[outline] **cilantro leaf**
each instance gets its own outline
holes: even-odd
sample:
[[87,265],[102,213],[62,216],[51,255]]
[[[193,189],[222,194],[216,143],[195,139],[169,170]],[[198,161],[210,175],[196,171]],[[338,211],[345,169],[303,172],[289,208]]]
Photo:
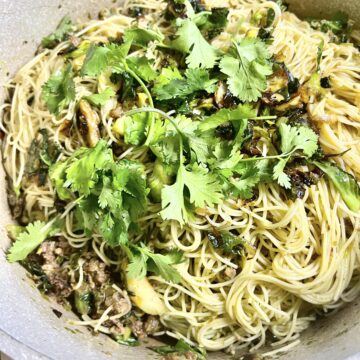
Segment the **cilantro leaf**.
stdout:
[[207,92],[207,93],[211,93],[215,91],[215,84],[218,80],[209,78],[209,73],[206,69],[187,69],[185,73],[185,78],[176,78],[167,83],[162,86],[158,86],[154,88],[154,92],[158,100],[167,100],[175,98],[184,98],[189,95],[195,92],[203,90]]
[[266,77],[272,74],[272,68],[269,61],[271,55],[267,49],[265,44],[259,39],[246,38],[237,43],[235,42],[228,54],[223,57],[220,62],[220,70],[229,77],[227,81],[230,91],[242,101],[255,101],[261,96],[267,85],[266,81]]
[[143,145],[146,140],[146,134],[149,123],[149,114],[144,112],[143,113],[139,113],[131,116],[127,116],[124,120],[124,139],[125,143],[134,145],[138,146]]
[[312,129],[305,127],[292,127],[289,125],[282,123],[279,128],[279,130],[281,137],[281,149],[283,153],[288,153],[293,152],[297,150],[303,150],[304,154],[310,157],[315,154],[315,153],[318,148],[318,136]]
[[196,68],[200,67],[212,69],[213,68],[218,58],[218,51],[207,42],[204,38],[199,29],[194,22],[190,19],[180,21],[180,26],[176,33],[177,38],[171,43],[171,47],[181,52],[188,54],[186,62],[190,68]]
[[148,258],[143,252],[139,252],[133,256],[127,267],[127,274],[130,279],[139,279],[144,278],[147,274],[147,262]]
[[105,141],[101,140],[95,148],[81,148],[68,158],[52,166],[50,170],[50,177],[54,184],[60,199],[64,195],[71,198],[77,198],[78,205],[76,209],[76,214],[79,224],[90,237],[94,232],[99,234],[107,241],[110,246],[126,245],[128,241],[128,233],[130,229],[135,229],[137,218],[146,210],[148,193],[143,166],[137,162],[125,160],[115,162],[111,150]]
[[108,57],[109,49],[104,46],[97,46],[92,43],[86,55],[81,71],[81,76],[85,76],[85,75],[93,77],[97,77],[107,68],[108,64]]
[[182,253],[176,250],[174,252],[165,255],[148,252],[148,256],[150,261],[148,264],[149,271],[153,272],[164,278],[166,280],[174,283],[178,283],[181,281],[181,277],[177,270],[171,265],[180,263],[182,259]]
[[29,224],[24,231],[17,236],[16,241],[11,247],[7,256],[9,262],[13,262],[22,261],[44,241],[46,240],[50,233],[57,230],[56,228],[45,223],[45,222],[38,221]]
[[190,195],[190,197],[187,205],[194,205],[198,207],[212,206],[220,202],[223,197],[221,184],[219,183],[217,177],[196,165],[193,166],[191,170],[187,170],[185,166],[182,163],[179,167],[175,184],[169,186],[165,186],[162,191],[162,209],[161,214],[164,220],[168,219],[177,220],[180,224],[184,224],[188,219],[188,215],[184,192],[186,188]]
[[132,70],[140,77],[144,80],[148,82],[156,79],[158,74],[157,73],[151,66],[150,62],[145,56],[141,57],[136,57],[132,56],[127,58],[127,63],[130,69]]
[[46,103],[47,107],[51,113],[57,115],[68,106],[71,102],[75,100],[75,84],[73,78],[73,74],[72,67],[69,63],[64,70],[60,70],[54,73],[49,79],[42,87],[42,100]]
[[134,254],[128,266],[127,270],[129,278],[141,278],[145,277],[148,271],[154,272],[166,280],[174,283],[178,283],[181,281],[181,277],[177,270],[171,265],[178,264],[182,261],[183,254],[181,251],[175,250],[165,254],[155,253],[143,244],[140,246],[131,245],[131,249],[134,253]]
[[184,140],[188,148],[191,152],[191,159],[202,163],[206,163],[209,159],[210,153],[210,149],[213,144],[213,137],[211,133],[207,133],[198,131],[198,127],[200,123],[184,116],[179,116],[176,118],[178,121],[178,126],[181,131],[186,138]]
[[318,148],[318,135],[314,131],[309,128],[305,127],[292,127],[289,125],[282,123],[279,128],[279,130],[281,137],[281,150],[286,157],[279,160],[279,162],[275,165],[273,178],[283,187],[287,189],[291,189],[291,182],[289,177],[284,171],[285,167],[291,156],[295,151],[302,150],[305,155],[309,158],[313,156],[316,152]]
[[174,80],[179,79],[177,80],[182,80],[183,78],[181,74],[177,68],[175,66],[174,68],[170,67],[164,67],[159,75],[156,79],[154,84],[153,91],[155,95],[159,92],[161,93],[162,92],[162,88],[170,83]]
[[278,184],[283,187],[287,189],[291,189],[291,182],[289,177],[284,171],[286,165],[289,160],[289,157],[282,159],[274,166],[274,172],[273,176],[274,180],[277,180]]
[[[106,168],[109,163],[111,163],[112,157],[112,153],[110,149],[109,150],[105,141],[100,141],[95,148],[81,148],[74,153],[69,159],[65,160],[67,162],[65,187],[70,187],[73,191],[77,191],[81,195],[88,196],[98,180],[96,170]],[[59,164],[54,166],[60,166]]]
[[[251,199],[254,194],[254,188],[260,183],[266,183],[272,181],[273,170],[272,166],[269,161],[263,160],[264,161],[250,162],[239,162],[231,167],[226,169],[220,169],[221,174],[227,178],[231,176],[230,181],[232,188],[230,189],[233,194],[238,196],[243,199]],[[224,162],[223,166],[227,164]]]
[[125,60],[129,52],[132,43],[125,43],[121,45],[112,44],[104,46],[99,46],[92,43],[88,51],[81,70],[81,76],[97,77],[104,71],[109,67],[113,66],[117,66],[117,69],[123,71],[122,65]]
[[162,208],[161,215],[164,220],[175,220],[182,224],[186,223],[188,220],[188,212],[185,205],[184,192],[184,188],[185,186],[183,178],[185,170],[184,166],[180,166],[178,171],[177,176],[176,182],[172,185],[166,185],[162,190],[161,199],[162,197]]
[[222,109],[210,116],[204,119],[204,120],[199,126],[199,130],[203,132],[213,129],[229,121],[241,120],[246,119],[255,118],[257,114],[256,110],[252,106],[248,104],[240,104],[237,108],[233,110],[229,109]]
[[126,29],[124,33],[124,42],[130,42],[135,45],[143,47],[147,46],[149,42],[153,41],[157,41],[161,43],[164,39],[164,35],[161,32],[148,29],[140,28],[133,28],[131,29]]
[[177,79],[182,79],[182,75],[176,67],[172,68],[173,67],[163,67],[160,74],[156,80],[154,87],[155,94],[163,85],[169,84],[172,80]]
[[254,163],[240,163],[242,168],[240,170],[240,166],[237,166],[237,172],[240,176],[236,178],[231,179],[231,183],[234,187],[234,193],[238,196],[243,199],[249,199],[253,197],[253,189],[260,181],[259,171]]
[[114,90],[110,88],[108,88],[102,92],[98,94],[94,94],[89,96],[84,97],[84,99],[96,106],[102,106],[106,104],[111,98],[115,97],[116,94]]
[[55,47],[61,42],[67,39],[68,34],[72,31],[73,27],[72,21],[70,17],[69,16],[65,16],[61,21],[58,26],[54,33],[42,39],[42,46],[45,48],[53,49]]
[[217,176],[209,172],[205,169],[195,164],[192,169],[192,171],[185,170],[183,174],[184,185],[186,186],[189,192],[190,196],[190,203],[195,205],[196,207],[203,208],[208,205],[211,206],[220,202],[223,198],[222,187],[218,180]]

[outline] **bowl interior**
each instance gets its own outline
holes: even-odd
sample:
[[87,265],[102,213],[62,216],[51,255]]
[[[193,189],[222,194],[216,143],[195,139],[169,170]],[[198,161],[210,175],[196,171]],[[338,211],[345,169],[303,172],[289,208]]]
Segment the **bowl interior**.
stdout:
[[[159,358],[144,346],[137,348],[120,346],[104,336],[93,336],[86,328],[74,328],[65,321],[73,316],[52,303],[43,299],[28,279],[24,270],[18,265],[9,265],[5,259],[5,252],[9,244],[5,229],[6,225],[12,222],[7,203],[6,197],[4,172],[1,166],[0,171],[0,326],[0,349],[15,359],[43,358],[62,359],[130,359],[142,359]],[[2,33],[0,39],[0,84],[9,76],[13,75],[18,68],[32,57],[42,37],[51,32],[65,14],[70,14],[75,19],[87,18],[88,14],[95,16],[100,9],[106,6],[119,6],[120,2],[115,3],[111,0],[104,0],[96,3],[92,1],[50,0],[1,0],[0,5],[0,16],[2,27]],[[289,360],[324,359],[344,359],[360,350],[360,302],[356,301],[330,317],[320,319],[308,330],[302,334],[302,344],[280,358]],[[350,0],[343,2],[336,0],[290,0],[290,9],[301,16],[329,16],[339,9],[348,12],[354,20],[360,20],[360,8],[358,0]],[[221,359],[226,358],[225,354],[211,354],[212,359]],[[59,319],[52,311],[56,308],[64,315]]]

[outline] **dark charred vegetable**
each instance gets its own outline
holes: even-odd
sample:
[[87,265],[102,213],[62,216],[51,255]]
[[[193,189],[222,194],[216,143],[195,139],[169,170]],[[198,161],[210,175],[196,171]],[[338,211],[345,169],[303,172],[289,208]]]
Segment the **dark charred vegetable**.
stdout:
[[266,23],[266,28],[270,27],[273,23],[275,18],[275,11],[271,8],[269,8],[267,12]]
[[228,8],[213,8],[211,11],[211,15],[208,16],[206,23],[202,26],[201,25],[201,30],[207,39],[211,40],[222,32],[226,26],[228,21],[227,19],[229,12]]
[[94,296],[91,292],[87,291],[75,290],[74,293],[74,304],[78,313],[81,315],[87,315],[91,313],[93,309],[94,303]]
[[119,93],[121,94],[119,97],[122,102],[126,100],[132,100],[136,98],[136,89],[137,85],[134,81],[133,77],[131,77],[128,73],[124,72],[125,73],[119,74],[113,73],[110,77],[110,79],[113,84],[118,84],[120,81],[121,87],[121,89]]
[[[174,0],[169,0],[168,5],[165,11],[165,19],[169,21],[178,18],[184,18],[187,16],[186,11],[187,10],[185,4],[182,2]],[[204,6],[202,5],[200,1],[196,0],[189,0],[189,2],[193,8],[196,14],[197,13],[205,10]]]
[[323,77],[325,78],[321,78],[320,83],[320,84],[322,88],[327,88],[325,89],[331,88],[330,79],[330,77]]
[[60,319],[62,316],[63,315],[62,312],[61,312],[56,309],[52,309],[53,312],[56,317]]
[[238,103],[237,99],[232,95],[224,81],[219,81],[217,85],[216,90],[214,94],[214,97],[215,103],[219,109],[224,108],[231,108],[235,107]]
[[168,3],[165,13],[165,19],[168,20],[172,20],[180,17],[181,18],[185,17],[186,9],[185,5],[179,2],[173,1],[175,0],[169,0]]
[[28,159],[26,167],[26,173],[29,178],[33,178],[36,177],[39,185],[40,186],[46,185],[45,184],[48,172],[50,166],[54,163],[61,152],[61,148],[60,145],[49,139],[48,133],[46,129],[40,129],[39,134],[41,135],[41,139],[37,136],[31,144],[29,151]]
[[182,358],[183,357],[186,359],[190,359],[205,360],[207,359],[207,355],[205,349],[196,347],[195,346],[191,346],[183,340],[179,340],[175,346],[164,346],[152,348],[150,349],[152,350],[159,354],[163,355],[167,355],[171,354],[176,355]]
[[310,127],[313,125],[310,120],[308,115],[306,109],[302,108],[296,108],[298,109],[293,109],[289,111],[284,115],[288,118],[288,124],[292,126],[301,126]]
[[264,28],[260,28],[258,32],[258,33],[257,37],[268,44],[271,44],[273,39],[271,31],[267,30]]
[[8,184],[7,188],[8,196],[8,202],[13,218],[21,223],[23,223],[22,218],[24,210],[25,204],[25,199],[23,194],[20,190],[18,194],[17,194],[14,189],[12,184]]
[[313,29],[321,31],[325,33],[332,33],[334,36],[333,41],[337,43],[343,43],[348,42],[352,31],[352,25],[349,21],[349,18],[347,14],[343,12],[338,12],[329,20],[321,20],[313,18],[309,18],[308,21],[310,25]]
[[300,84],[299,80],[291,74],[291,73],[284,63],[275,62],[273,67],[274,73],[270,80],[270,89],[263,94],[262,100],[265,104],[273,106],[281,104],[287,102],[295,96],[299,90]]
[[46,294],[47,294],[53,290],[53,286],[50,282],[49,279],[42,268],[43,260],[41,256],[36,254],[32,254],[27,257],[27,259],[21,262],[22,266],[31,274],[37,279],[38,287],[38,289],[42,291]]
[[223,124],[216,128],[215,133],[216,136],[224,140],[233,140],[235,136],[235,132],[233,124],[229,122],[230,123]]
[[285,171],[290,178],[291,184],[291,189],[286,190],[290,198],[294,199],[298,198],[301,199],[305,196],[306,188],[311,186],[317,184],[322,175],[322,171],[316,171],[317,169],[313,171],[309,172],[303,172],[298,169],[294,168],[290,168]]
[[238,236],[235,236],[229,232],[213,232],[208,233],[208,239],[214,248],[221,250],[226,254],[243,255],[244,251],[248,245],[246,241]]
[[245,142],[242,148],[242,152],[251,156],[261,156],[262,153],[261,152],[257,145],[260,139],[260,137],[252,137],[251,139]]
[[144,15],[144,9],[140,7],[136,7],[131,6],[128,10],[128,14],[130,17],[134,17],[136,18],[140,17]]

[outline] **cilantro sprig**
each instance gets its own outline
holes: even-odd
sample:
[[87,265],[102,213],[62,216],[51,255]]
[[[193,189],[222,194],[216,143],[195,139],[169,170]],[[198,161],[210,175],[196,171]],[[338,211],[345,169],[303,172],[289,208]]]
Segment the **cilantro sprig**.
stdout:
[[44,241],[52,234],[55,234],[59,229],[55,218],[52,222],[46,223],[41,221],[37,221],[29,224],[26,228],[20,230],[16,237],[15,242],[9,250],[7,258],[10,262],[15,262],[22,261]]
[[51,49],[53,48],[61,42],[67,39],[67,38],[69,34],[73,29],[73,24],[71,19],[69,16],[65,16],[61,21],[58,26],[56,30],[51,34],[47,36],[42,39],[42,47]]
[[266,46],[260,39],[245,38],[239,42],[234,42],[232,47],[226,55],[221,60],[219,65],[222,72],[228,76],[228,80],[227,81],[230,91],[242,101],[249,102],[258,100],[259,98],[265,90],[267,85],[266,80],[267,76],[272,75],[272,67],[269,60],[271,55]]
[[112,98],[116,95],[115,91],[109,87],[102,92],[98,94],[94,94],[84,97],[84,99],[88,101],[92,104],[96,106],[100,106],[104,105]]
[[208,93],[213,93],[215,90],[215,84],[217,81],[217,79],[210,79],[208,70],[198,68],[194,69],[189,68],[185,72],[185,78],[180,75],[168,81],[161,79],[158,83],[159,85],[156,84],[154,88],[154,92],[158,100],[167,100],[177,98],[184,98],[199,91],[205,91]]
[[179,20],[179,27],[176,33],[176,38],[170,45],[172,48],[187,54],[186,62],[189,68],[205,68],[212,69],[219,57],[219,51],[209,44],[205,39],[196,24],[191,19]]
[[79,224],[83,224],[84,229],[90,237],[94,232],[99,234],[112,246],[125,245],[129,242],[128,233],[130,229],[136,229],[136,223],[139,216],[146,210],[147,202],[147,191],[143,166],[136,162],[124,160],[118,162],[114,161],[112,152],[107,145],[105,141],[101,140],[94,149],[81,148],[68,158],[52,166],[50,170],[50,178],[55,184],[58,195],[63,200],[74,199],[78,205],[76,212]]
[[73,72],[71,64],[68,64],[65,69],[56,71],[43,86],[42,91],[42,100],[46,103],[47,107],[51,113],[57,115],[68,106],[71,102],[75,100],[75,84],[73,78]]
[[183,257],[183,253],[175,249],[165,254],[155,253],[142,243],[140,246],[131,245],[132,255],[127,270],[128,277],[133,279],[145,277],[148,271],[154,272],[166,280],[174,283],[178,283],[181,281],[181,277],[177,270],[172,265],[181,263]]

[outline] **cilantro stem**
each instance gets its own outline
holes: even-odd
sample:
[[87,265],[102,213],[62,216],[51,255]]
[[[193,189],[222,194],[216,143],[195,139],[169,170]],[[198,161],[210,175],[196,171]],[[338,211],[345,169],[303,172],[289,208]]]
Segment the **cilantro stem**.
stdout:
[[152,108],[153,106],[154,108],[153,100],[151,95],[147,87],[140,77],[126,65],[126,72],[128,72],[140,85],[146,94],[148,98],[149,102]]
[[[125,68],[128,73],[138,82],[146,94],[148,98],[151,108],[154,108],[154,105],[152,97],[146,85],[138,75],[128,67],[126,63],[125,64]],[[147,140],[145,144],[145,145],[149,145],[149,141],[152,137],[154,130],[154,117],[152,113],[151,113],[149,133]]]
[[[124,113],[125,116],[129,116],[134,115],[138,113],[146,112],[151,113],[156,113],[167,119],[173,126],[180,136],[182,139],[183,135],[181,131],[178,127],[176,123],[174,121],[172,117],[167,114],[163,111],[159,109],[153,108],[155,107],[150,108],[146,107],[147,108],[139,108],[128,111]],[[144,144],[147,145],[149,144]]]
[[[156,108],[137,108],[139,109],[134,109],[126,112],[125,115],[128,116],[135,115],[135,114],[143,112],[156,113],[160,115],[169,121],[173,126],[179,135],[179,147],[180,151],[179,152],[179,156],[180,164],[183,164],[183,158],[184,160],[183,153],[183,136],[184,136],[182,132],[177,125],[171,116],[170,116],[163,111]],[[148,139],[145,145],[149,145],[148,140],[151,139],[150,134],[150,130],[149,133]]]
[[247,162],[263,160],[280,159],[288,157],[289,157],[298,149],[296,149],[292,151],[291,152],[278,155],[267,156],[263,157],[254,157],[242,159],[239,160],[239,162]]
[[277,118],[277,116],[262,116],[258,117],[250,118],[250,120],[276,120]]

